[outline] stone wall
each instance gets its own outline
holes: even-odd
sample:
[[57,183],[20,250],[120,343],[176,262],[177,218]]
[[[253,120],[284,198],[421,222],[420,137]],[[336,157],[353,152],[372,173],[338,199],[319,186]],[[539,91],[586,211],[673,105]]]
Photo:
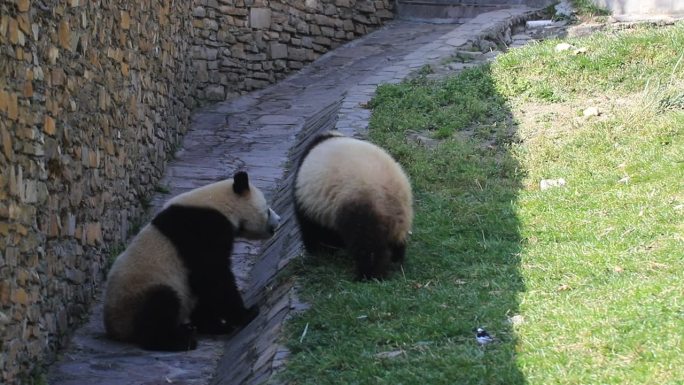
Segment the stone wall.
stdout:
[[260,88],[284,78],[288,73],[301,68],[324,53],[348,41],[365,34],[393,17],[394,0],[196,0],[193,12],[196,34],[193,40],[192,54],[198,75],[199,86],[196,95],[199,100],[219,101],[252,90]]
[[0,384],[27,383],[24,377],[63,342],[72,326],[78,323],[103,279],[109,256],[115,246],[123,243],[134,221],[138,220],[172,149],[187,125],[191,110],[194,70],[186,59],[192,34],[191,3],[169,0],[5,0],[0,3],[0,346]]
[[265,86],[304,66],[325,52],[376,27],[392,17],[391,0],[195,0],[191,2],[172,0],[5,0],[0,3],[0,352],[0,384],[30,383],[28,377],[68,339],[69,331],[79,323],[105,276],[107,265],[139,223],[168,159],[187,128],[193,106],[206,101],[219,100]]

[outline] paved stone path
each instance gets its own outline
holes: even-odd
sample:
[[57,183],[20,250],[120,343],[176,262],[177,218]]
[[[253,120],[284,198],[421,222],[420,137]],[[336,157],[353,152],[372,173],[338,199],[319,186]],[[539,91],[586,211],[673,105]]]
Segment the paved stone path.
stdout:
[[247,304],[260,304],[261,314],[245,328],[230,336],[200,338],[198,350],[176,353],[147,352],[130,345],[116,343],[105,339],[102,323],[102,306],[100,302],[92,309],[89,321],[75,333],[70,346],[61,355],[61,360],[51,367],[48,376],[51,385],[252,384],[261,384],[271,377],[287,356],[287,350],[278,344],[282,325],[289,313],[305,307],[296,300],[291,279],[276,274],[301,251],[290,201],[291,167],[299,156],[304,143],[312,134],[321,130],[335,128],[349,135],[364,135],[371,112],[361,106],[370,100],[378,84],[399,82],[426,64],[442,62],[461,47],[478,43],[482,38],[501,39],[507,28],[530,17],[535,12],[528,8],[513,8],[483,14],[460,25],[422,24],[398,21],[325,55],[293,76],[271,87],[198,111],[175,159],[170,163],[160,184],[168,188],[171,193],[154,196],[152,214],[170,197],[199,186],[232,176],[236,170],[247,170],[254,184],[263,189],[284,221],[277,236],[263,244],[242,242],[236,245],[233,267]]

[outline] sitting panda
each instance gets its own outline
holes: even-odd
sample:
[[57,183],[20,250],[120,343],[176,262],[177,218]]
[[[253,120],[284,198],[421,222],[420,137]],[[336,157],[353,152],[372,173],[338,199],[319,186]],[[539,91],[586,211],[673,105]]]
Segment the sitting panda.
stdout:
[[258,313],[257,307],[246,308],[236,285],[230,262],[234,238],[265,239],[273,235],[281,219],[268,205],[261,191],[249,183],[247,172],[237,172],[234,177],[186,192],[169,200],[149,224],[142,229],[123,253],[117,257],[108,275],[104,301],[104,324],[109,337],[117,340],[135,343],[145,349],[169,351],[196,349],[195,331],[211,334],[224,334],[251,321]]
[[316,254],[321,250],[321,246],[343,247],[355,258],[359,279],[381,279],[387,277],[390,261],[403,262],[407,240],[412,224],[413,215],[411,186],[406,175],[396,161],[382,149],[372,143],[343,136],[336,132],[328,132],[315,137],[305,150],[295,174],[294,193],[295,211],[305,248],[309,253]]

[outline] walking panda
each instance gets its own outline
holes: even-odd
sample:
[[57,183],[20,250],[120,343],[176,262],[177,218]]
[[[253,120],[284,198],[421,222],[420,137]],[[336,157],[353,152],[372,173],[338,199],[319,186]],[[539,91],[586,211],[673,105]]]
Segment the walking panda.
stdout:
[[267,204],[262,192],[249,183],[247,172],[238,172],[232,178],[201,187],[172,198],[147,226],[142,229],[124,252],[117,257],[108,275],[104,303],[104,323],[108,336],[117,340],[135,343],[146,349],[170,351],[190,350],[196,348],[195,332],[214,334],[224,334],[251,321],[258,313],[257,307],[246,308],[236,285],[230,262],[234,238],[266,239],[274,234],[280,218]]
[[391,261],[400,262],[404,260],[407,238],[412,225],[413,214],[411,186],[405,173],[395,160],[381,148],[368,142],[344,136],[336,132],[328,132],[313,139],[305,151],[295,175],[294,196],[295,211],[305,247],[309,253],[317,254],[322,246],[343,247],[355,258],[360,279],[383,278],[387,276]]

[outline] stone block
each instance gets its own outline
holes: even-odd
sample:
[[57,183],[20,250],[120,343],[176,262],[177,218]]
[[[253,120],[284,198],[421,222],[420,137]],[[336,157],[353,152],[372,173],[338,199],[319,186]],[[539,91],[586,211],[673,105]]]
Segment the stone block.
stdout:
[[221,101],[225,100],[225,91],[224,86],[220,85],[209,85],[205,90],[204,95],[207,100],[214,101]]
[[322,26],[321,29],[321,34],[326,37],[334,37],[335,35],[335,31],[333,28]]
[[94,245],[102,243],[102,233],[101,224],[98,222],[94,223],[90,223],[86,225],[86,243],[90,246],[94,246]]
[[287,58],[288,56],[288,49],[287,45],[275,42],[270,44],[269,49],[269,55],[271,59],[278,59]]
[[24,180],[24,185],[22,189],[22,194],[21,198],[23,203],[36,203],[38,200],[38,195],[37,182],[34,180]]
[[357,0],[355,7],[356,10],[366,13],[372,13],[376,12],[376,10],[374,2],[369,0]]
[[130,27],[130,16],[128,12],[126,11],[120,11],[120,27],[124,30],[128,30]]
[[193,9],[193,16],[197,18],[202,18],[206,17],[207,13],[205,8],[201,6],[198,6]]
[[304,65],[302,62],[296,61],[289,61],[288,64],[288,68],[295,70],[298,70],[304,67]]
[[247,90],[260,89],[266,87],[270,83],[266,81],[249,78],[248,78],[246,79],[245,80],[245,87]]
[[6,306],[10,304],[10,282],[3,280],[4,281],[0,281],[0,305]]
[[9,93],[8,96],[7,104],[6,109],[8,118],[11,120],[17,121],[19,117],[18,95],[13,93]]
[[296,61],[302,61],[306,60],[306,54],[307,50],[302,48],[292,48],[288,50],[288,59]]
[[12,160],[13,158],[12,137],[7,129],[5,129],[4,125],[0,125],[0,140],[2,143],[2,151],[5,156],[8,160]]
[[30,0],[17,0],[17,10],[20,12],[27,12],[30,8]]
[[18,288],[13,291],[11,296],[11,300],[13,304],[26,305],[29,303],[29,296],[27,292],[22,288]]
[[313,39],[313,43],[314,43],[325,46],[330,46],[332,43],[331,39],[330,39],[326,37],[318,36]]
[[49,135],[54,136],[56,131],[56,127],[54,119],[48,115],[45,115],[44,123],[43,128],[44,132]]
[[248,9],[239,7],[231,6],[220,6],[219,9],[220,13],[227,15],[234,16],[246,16],[248,15],[250,11]]
[[387,9],[382,9],[377,11],[373,14],[377,17],[383,19],[390,19],[394,18],[394,13],[391,11]]
[[17,15],[17,21],[19,29],[26,35],[30,35],[31,33],[29,18],[28,14],[23,13],[25,14],[21,14]]
[[70,51],[71,47],[71,38],[70,40],[71,35],[70,26],[68,20],[64,19],[59,23],[58,32],[58,41],[61,47]]
[[249,24],[250,28],[257,29],[266,29],[270,27],[271,23],[271,15],[272,11],[267,8],[251,8],[249,12]]
[[209,18],[205,18],[204,20],[203,18],[203,25],[205,29],[212,31],[218,31],[219,27],[218,22],[215,20]]
[[321,26],[325,26],[330,27],[334,26],[334,19],[330,17],[323,15],[315,15],[314,17],[314,21],[316,25]]

